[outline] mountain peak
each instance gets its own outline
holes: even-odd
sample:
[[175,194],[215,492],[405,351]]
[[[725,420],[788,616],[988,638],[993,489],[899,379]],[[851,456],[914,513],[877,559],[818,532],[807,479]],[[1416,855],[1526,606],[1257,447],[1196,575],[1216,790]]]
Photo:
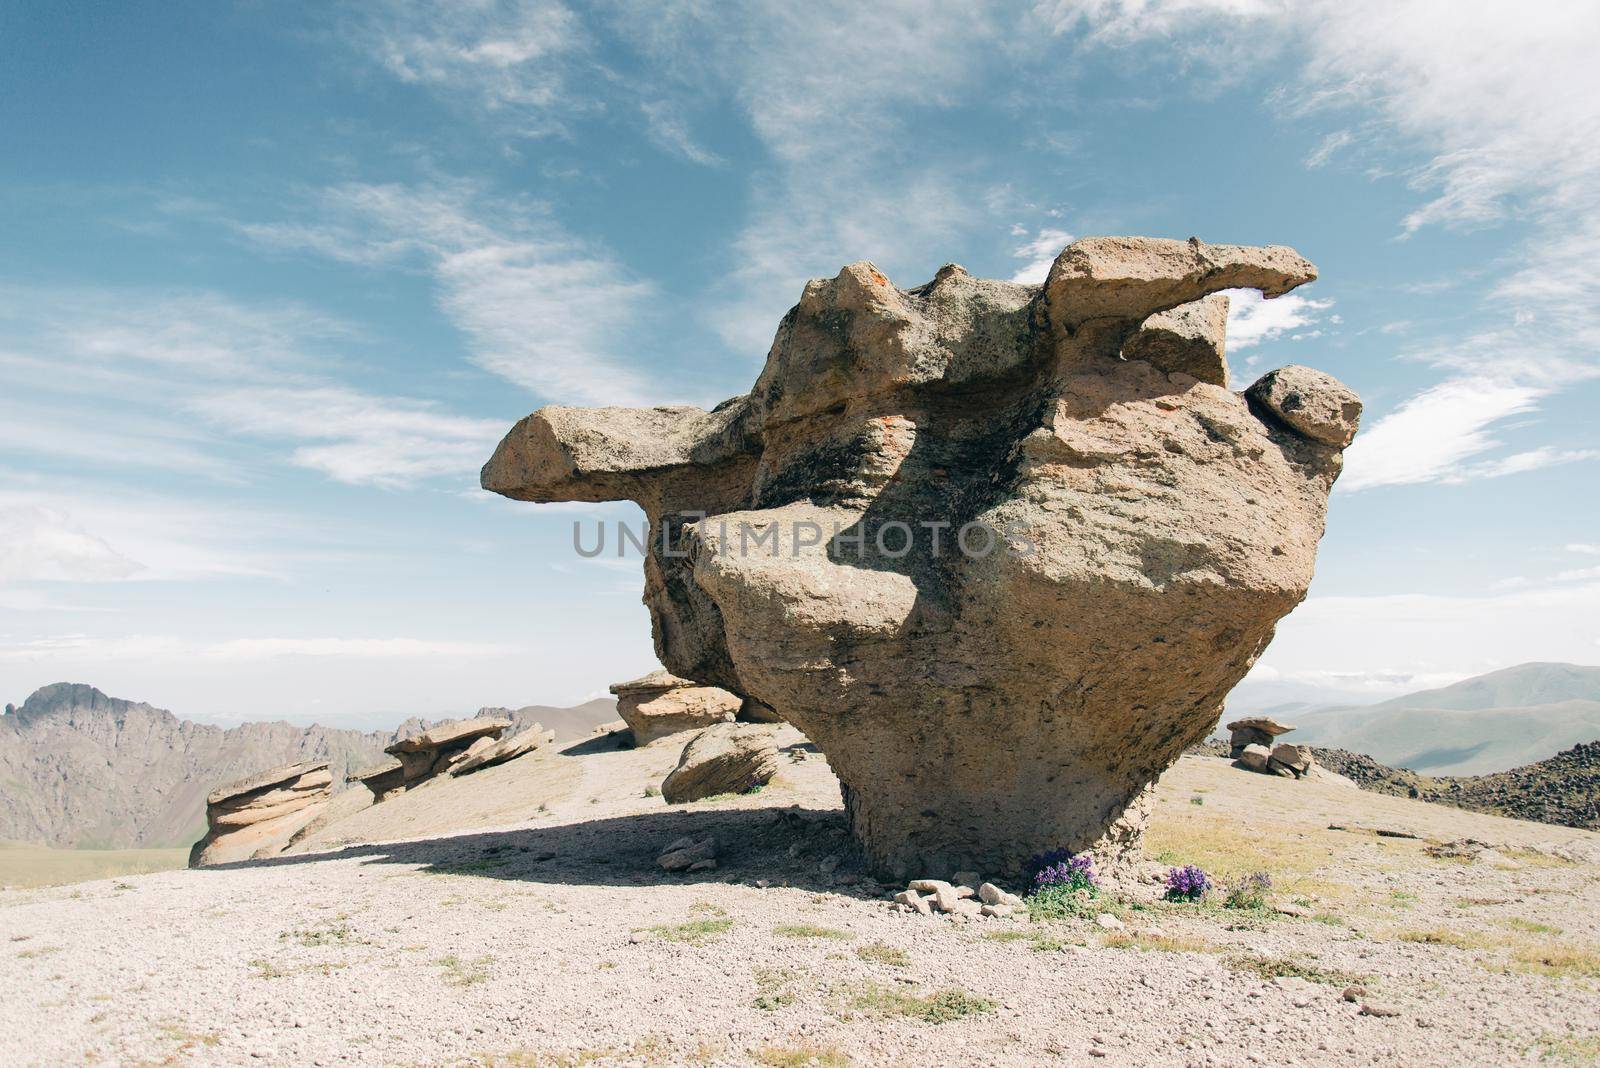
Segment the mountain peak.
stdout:
[[102,709],[114,711],[131,703],[110,697],[95,687],[81,683],[59,682],[40,687],[28,696],[20,707],[14,708],[14,713],[24,719],[32,719],[77,709]]

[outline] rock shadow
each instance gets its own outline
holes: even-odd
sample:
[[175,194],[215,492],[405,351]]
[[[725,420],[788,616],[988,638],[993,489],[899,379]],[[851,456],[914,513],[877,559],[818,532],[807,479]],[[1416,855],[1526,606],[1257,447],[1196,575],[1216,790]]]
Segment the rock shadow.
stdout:
[[[337,849],[193,869],[198,872],[291,867],[327,861],[357,859],[374,866],[415,866],[420,873],[578,886],[638,886],[693,883],[749,883],[765,879],[769,884],[876,899],[885,889],[864,875],[860,853],[849,837],[843,810],[794,807],[775,809],[733,809],[693,808],[509,830],[470,832],[427,839],[354,845]],[[708,835],[717,839],[717,870],[671,874],[657,866],[656,859],[675,839]]]

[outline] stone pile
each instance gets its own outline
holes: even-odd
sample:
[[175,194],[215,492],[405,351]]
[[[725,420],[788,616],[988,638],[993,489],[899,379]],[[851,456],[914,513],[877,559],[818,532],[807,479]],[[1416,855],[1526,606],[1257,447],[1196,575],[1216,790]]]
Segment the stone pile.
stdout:
[[442,724],[386,747],[389,759],[349,774],[348,781],[360,781],[372,794],[374,802],[379,802],[445,774],[459,776],[509,761],[553,743],[554,731],[547,731],[537,722],[513,735],[503,736],[512,721],[499,716],[481,715],[472,719]]
[[1041,286],[976,278],[948,264],[929,283],[903,290],[865,261],[810,283],[782,322],[753,391],[712,408],[542,408],[514,426],[481,472],[485,489],[530,502],[635,500],[651,522],[644,586],[659,659],[674,676],[759,701],[815,741],[840,779],[849,822],[872,871],[898,882],[914,874],[1017,870],[1030,854],[1061,848],[1094,853],[1106,872],[1135,857],[1153,780],[1211,730],[1223,701],[1307,591],[1330,491],[1360,420],[1360,399],[1333,378],[1307,367],[1283,367],[1238,393],[1227,387],[1225,290],[1248,287],[1274,298],[1316,278],[1315,268],[1291,249],[1132,237],[1091,237],[1064,248]]
[[775,730],[771,726],[760,724],[724,723],[700,731],[683,749],[677,766],[661,784],[663,799],[672,805],[724,794],[742,794],[764,785],[776,774],[779,764]]
[[609,689],[617,698],[617,713],[631,730],[635,744],[642,747],[683,732],[700,730],[710,726],[735,720],[743,702],[739,696],[715,686],[706,686],[675,676],[664,670],[657,670],[641,678],[612,685]]
[[189,867],[199,867],[277,856],[306,828],[324,814],[331,798],[333,778],[328,763],[304,762],[273,768],[215,789],[207,798],[207,834],[190,850]]
[[895,894],[894,900],[902,909],[927,916],[937,912],[967,919],[1009,917],[1024,907],[1023,898],[1002,889],[994,883],[985,881],[976,872],[957,872],[949,880],[923,878],[910,881],[906,889]]
[[1237,766],[1256,772],[1294,778],[1304,778],[1311,774],[1316,762],[1311,746],[1276,742],[1278,737],[1294,730],[1294,726],[1281,723],[1270,717],[1245,717],[1227,724],[1230,735],[1230,754]]
[[509,719],[492,716],[482,716],[471,719],[456,721],[433,727],[386,747],[385,752],[394,756],[401,762],[406,787],[413,787],[435,775],[447,772],[456,764],[492,746],[512,723]]

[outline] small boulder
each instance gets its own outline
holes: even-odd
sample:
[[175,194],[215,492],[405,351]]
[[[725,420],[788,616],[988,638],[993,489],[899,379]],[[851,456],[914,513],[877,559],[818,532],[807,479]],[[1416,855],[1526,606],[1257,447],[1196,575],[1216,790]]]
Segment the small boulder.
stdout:
[[714,862],[716,858],[716,843],[714,837],[709,836],[699,839],[680,839],[671,844],[657,859],[658,866],[667,871],[672,872],[695,870],[695,866],[709,860]]
[[703,730],[684,747],[677,766],[662,783],[662,796],[669,804],[680,804],[720,794],[745,793],[770,781],[778,768],[778,754],[773,727],[729,722]]
[[1272,750],[1271,761],[1288,768],[1297,775],[1305,774],[1316,761],[1311,746],[1288,743],[1279,743]]
[[1267,373],[1246,390],[1246,397],[1260,407],[1264,408],[1298,435],[1330,448],[1343,449],[1351,443],[1359,426],[1362,404],[1353,391],[1325,373],[1299,365],[1290,365]]
[[1097,925],[1104,929],[1118,931],[1125,929],[1125,924],[1118,918],[1108,913],[1101,913],[1096,916],[1096,921]]
[[1246,769],[1258,772],[1267,773],[1270,759],[1270,751],[1266,746],[1257,744],[1244,746],[1238,758],[1238,763]]

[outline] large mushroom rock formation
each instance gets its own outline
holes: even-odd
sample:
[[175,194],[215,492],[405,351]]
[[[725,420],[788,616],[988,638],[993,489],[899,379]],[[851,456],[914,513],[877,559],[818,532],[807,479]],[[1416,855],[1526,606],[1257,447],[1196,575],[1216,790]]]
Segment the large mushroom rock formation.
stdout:
[[277,855],[324,813],[332,794],[332,777],[328,763],[301,762],[268,770],[218,788],[207,797],[208,833],[190,849],[189,867],[198,867],[229,863]]
[[891,876],[1007,871],[1043,849],[1092,850],[1113,867],[1136,849],[1146,787],[1215,724],[1219,706],[1308,588],[1329,492],[1360,411],[1355,395],[1328,376],[1289,367],[1240,395],[1227,390],[1220,291],[1247,286],[1274,298],[1316,277],[1295,251],[1142,238],[1090,238],[1066,247],[1042,287],[974,278],[951,264],[920,288],[901,290],[867,262],[810,284],[782,322],[754,391],[714,408],[543,408],[515,425],[482,472],[483,487],[529,502],[633,499],[651,520],[645,594],[660,659],[674,674],[762,701],[821,747],[842,783],[850,823],[875,871]]

